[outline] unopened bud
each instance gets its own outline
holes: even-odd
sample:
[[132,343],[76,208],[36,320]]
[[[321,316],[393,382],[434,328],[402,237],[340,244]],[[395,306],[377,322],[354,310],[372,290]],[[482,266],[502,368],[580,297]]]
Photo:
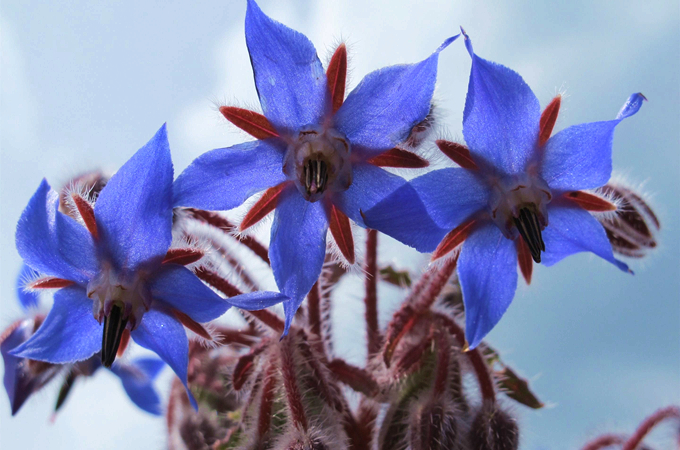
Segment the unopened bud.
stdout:
[[414,411],[409,432],[410,436],[411,450],[451,450],[458,449],[457,438],[459,433],[456,419],[453,413],[445,408],[438,400],[431,400],[426,403],[415,408]]
[[617,213],[610,215],[597,216],[602,224],[611,243],[614,252],[624,256],[639,258],[646,256],[648,252],[657,247],[656,235],[660,228],[660,223],[656,215],[642,196],[629,188],[618,184],[609,183],[602,188],[602,193],[611,198],[618,206]]
[[492,403],[485,403],[473,421],[470,430],[470,441],[474,450],[516,450],[519,446],[519,430],[515,419]]
[[428,137],[433,129],[435,122],[435,104],[431,103],[429,112],[424,119],[413,127],[408,137],[404,143],[407,146],[413,148],[420,146]]
[[64,184],[59,194],[59,207],[60,211],[67,215],[71,215],[71,209],[68,205],[70,204],[70,193],[75,191],[83,193],[91,202],[95,202],[99,194],[107,183],[109,178],[100,171],[93,171],[84,173],[74,177]]

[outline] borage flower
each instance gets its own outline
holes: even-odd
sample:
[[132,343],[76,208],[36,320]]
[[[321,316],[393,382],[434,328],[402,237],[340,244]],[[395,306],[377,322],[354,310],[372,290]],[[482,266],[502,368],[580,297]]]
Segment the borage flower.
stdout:
[[[461,167],[436,170],[412,180],[411,184],[418,191],[432,218],[440,226],[429,231],[442,240],[438,246],[420,245],[412,239],[399,239],[423,251],[434,251],[433,260],[441,257],[462,245],[458,263],[458,273],[463,293],[466,319],[466,335],[470,348],[474,348],[501,318],[512,300],[517,287],[517,262],[528,284],[531,279],[533,261],[551,266],[571,254],[588,250],[628,272],[626,264],[614,258],[611,245],[602,226],[588,211],[614,211],[616,206],[600,197],[583,191],[604,186],[610,178],[613,133],[617,124],[638,111],[644,98],[641,94],[632,94],[615,120],[583,124],[570,127],[550,137],[560,107],[560,96],[556,97],[541,114],[538,100],[520,76],[506,67],[483,59],[474,54],[470,39],[465,34],[465,44],[473,60],[463,122],[463,133],[468,147],[448,141],[437,141],[439,148]],[[365,214],[367,226],[379,227],[384,223],[395,223],[402,202],[396,193]]]
[[[243,231],[276,208],[269,253],[274,276],[281,293],[264,293],[244,294],[243,302],[254,296],[261,302],[266,296],[284,302],[287,332],[295,312],[320,275],[326,251],[326,238],[328,227],[347,261],[353,264],[355,259],[350,220],[364,227],[361,211],[368,209],[392,191],[407,184],[403,179],[377,166],[423,167],[427,162],[395,146],[407,139],[412,129],[428,116],[436,77],[438,53],[458,37],[449,38],[428,58],[417,64],[393,66],[370,73],[344,100],[347,59],[344,45],[338,47],[325,73],[312,43],[303,35],[271,19],[263,13],[254,0],[248,0],[245,25],[246,39],[257,89],[264,116],[254,112],[232,107],[220,108],[226,118],[260,140],[211,151],[197,158],[175,181],[175,205],[212,210],[229,210],[240,205],[255,193],[268,189],[245,217],[240,226]],[[404,200],[414,207],[409,216],[428,217],[414,190],[407,188],[401,191]]]
[[[44,321],[45,316],[36,311],[39,301],[37,292],[24,289],[25,284],[39,278],[39,274],[24,264],[17,281],[17,297],[22,308],[28,316],[13,323],[0,336],[0,350],[4,363],[4,386],[10,403],[12,416],[16,414],[30,396],[45,387],[55,376],[66,372],[55,406],[55,413],[62,407],[77,378],[83,376],[92,376],[102,367],[99,354],[94,355],[88,359],[71,364],[54,364],[22,358],[9,354],[12,350],[29,339]],[[141,409],[155,415],[161,415],[161,404],[160,397],[156,391],[153,382],[165,364],[157,358],[138,358],[129,363],[116,362],[110,369],[120,379],[129,398]]]
[[86,359],[101,350],[101,363],[109,368],[117,355],[123,351],[130,337],[141,346],[153,351],[170,366],[186,386],[188,361],[188,340],[183,325],[200,333],[203,327],[199,324],[220,317],[231,305],[207,287],[187,268],[164,260],[172,241],[172,190],[173,170],[165,125],[108,182],[99,195],[94,207],[80,194],[72,191],[71,198],[85,226],[58,211],[59,196],[44,179],[24,211],[17,226],[16,241],[17,248],[25,263],[44,276],[28,284],[30,288],[59,288],[54,297],[54,305],[44,322],[32,337],[11,352],[15,356],[54,363],[69,363]]

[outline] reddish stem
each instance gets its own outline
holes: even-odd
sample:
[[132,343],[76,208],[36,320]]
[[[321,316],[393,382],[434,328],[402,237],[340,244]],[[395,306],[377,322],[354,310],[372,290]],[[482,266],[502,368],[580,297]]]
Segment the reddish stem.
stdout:
[[[490,371],[482,355],[478,349],[473,349],[465,352],[472,366],[478,380],[483,399],[490,402],[495,403],[496,399],[494,384]],[[463,330],[451,319],[441,314],[435,313],[434,317],[442,323],[456,339],[461,348],[466,347],[466,342]]]
[[265,371],[265,375],[258,417],[258,435],[261,440],[264,436],[265,437],[270,427],[272,411],[276,389],[276,381],[277,364],[271,363]]
[[248,311],[243,311],[246,313],[256,318],[269,327],[273,330],[279,333],[283,333],[284,329],[284,322],[275,314],[267,310],[263,309],[264,310]]
[[308,320],[311,332],[315,336],[320,338],[321,334],[321,320],[320,303],[319,282],[317,281],[313,286],[307,297],[308,311]]
[[268,264],[270,263],[267,249],[259,242],[251,236],[241,235],[234,235],[237,231],[237,227],[225,218],[220,215],[213,212],[190,208],[186,208],[186,211],[190,213],[196,219],[214,227],[234,238],[255,253],[259,257]]
[[378,384],[368,371],[358,367],[353,366],[341,359],[333,359],[328,365],[329,370],[332,372],[339,381],[349,386],[356,391],[361,393],[369,397],[374,397],[378,392],[379,388]]
[[433,392],[433,398],[438,399],[445,394],[449,378],[449,372],[451,357],[451,343],[447,333],[437,331],[435,334],[435,341],[437,353],[437,361],[436,374]]
[[196,270],[195,273],[197,276],[199,278],[223,293],[228,297],[231,297],[242,294],[240,290],[228,281],[217,274],[205,268],[201,267]]
[[417,312],[423,312],[429,309],[436,299],[452,275],[456,267],[458,256],[446,260],[440,269],[436,273],[428,287],[419,298],[416,298],[414,308]]
[[377,292],[377,247],[378,231],[369,229],[367,232],[366,253],[365,272],[365,317],[367,329],[368,343],[367,341],[369,359],[380,351],[382,337],[381,339],[378,321]]
[[291,417],[297,429],[303,431],[307,430],[308,424],[303,405],[302,398],[298,384],[292,345],[295,339],[291,338],[280,341],[281,361],[281,371],[287,402],[291,413]]
[[661,422],[667,419],[680,419],[680,408],[673,406],[668,406],[670,407],[663,408],[657,411],[642,422],[642,423],[635,432],[622,447],[622,450],[634,450],[639,446],[646,435],[650,433],[653,428]]
[[626,440],[625,436],[617,435],[604,435],[596,438],[585,445],[581,450],[598,450],[614,445],[620,445],[624,444]]

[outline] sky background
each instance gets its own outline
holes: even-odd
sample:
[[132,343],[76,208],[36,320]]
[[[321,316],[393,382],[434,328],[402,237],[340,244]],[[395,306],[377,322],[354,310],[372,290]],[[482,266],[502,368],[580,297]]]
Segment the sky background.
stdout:
[[[536,267],[530,289],[521,282],[512,306],[487,339],[511,366],[532,381],[532,388],[550,406],[538,411],[512,407],[521,424],[523,449],[573,449],[604,430],[631,432],[641,419],[661,406],[680,402],[680,8],[676,0],[638,0],[549,2],[352,0],[348,1],[260,1],[268,15],[309,36],[325,63],[338,42],[347,42],[350,54],[350,90],[366,73],[386,65],[420,61],[463,24],[479,55],[520,72],[544,107],[557,92],[566,93],[556,130],[583,122],[612,119],[632,92],[642,92],[649,99],[640,112],[617,127],[614,143],[614,170],[650,196],[662,222],[659,250],[644,261],[632,261],[633,277],[588,254],[573,256],[553,268]],[[0,14],[0,326],[6,326],[21,316],[13,286],[21,262],[13,244],[16,220],[44,176],[56,187],[81,171],[102,168],[115,171],[167,121],[176,175],[202,152],[244,141],[244,135],[226,123],[216,110],[220,104],[254,107],[258,104],[244,38],[245,1],[60,1],[2,0]],[[77,387],[53,426],[48,422],[58,386],[49,388],[30,399],[13,419],[6,396],[0,394],[0,446],[4,448],[163,448],[166,422],[137,410],[128,400],[114,375],[104,372]],[[471,60],[459,40],[441,54],[436,96],[445,137],[462,139],[462,114]],[[345,285],[335,316],[339,353],[360,363],[364,349],[356,343],[356,327],[363,313],[359,283]],[[417,269],[428,259],[383,238],[379,261]],[[386,321],[399,300],[398,294],[381,285],[384,302],[380,315]],[[655,435],[661,443],[668,442],[668,427]],[[171,375],[166,373],[160,386],[163,391]]]

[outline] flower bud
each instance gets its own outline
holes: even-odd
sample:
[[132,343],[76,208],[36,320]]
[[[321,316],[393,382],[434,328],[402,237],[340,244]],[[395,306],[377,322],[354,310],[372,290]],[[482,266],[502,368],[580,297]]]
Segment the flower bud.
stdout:
[[515,419],[492,403],[486,402],[473,420],[470,430],[470,441],[474,450],[516,450],[519,446],[519,430]]
[[656,215],[642,196],[631,189],[619,184],[609,183],[601,189],[603,194],[607,195],[618,207],[615,214],[596,216],[602,224],[611,243],[614,252],[624,256],[639,258],[646,256],[648,252],[657,247],[656,235],[660,228],[660,223]]
[[411,450],[452,450],[460,448],[458,442],[459,431],[455,413],[449,408],[445,407],[440,400],[431,398],[426,403],[416,406],[413,410],[411,421],[410,430],[409,430]]

